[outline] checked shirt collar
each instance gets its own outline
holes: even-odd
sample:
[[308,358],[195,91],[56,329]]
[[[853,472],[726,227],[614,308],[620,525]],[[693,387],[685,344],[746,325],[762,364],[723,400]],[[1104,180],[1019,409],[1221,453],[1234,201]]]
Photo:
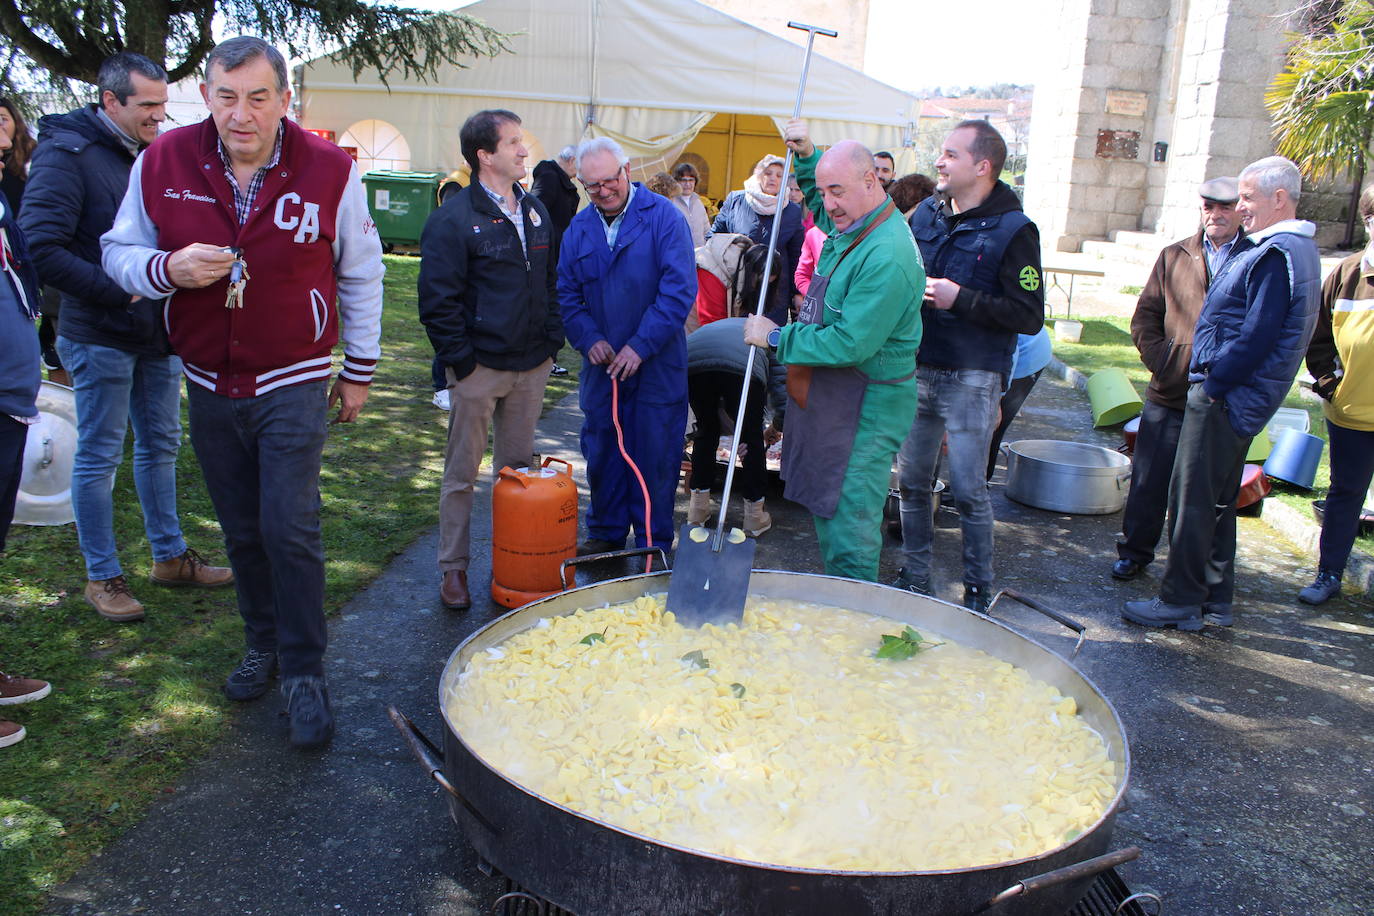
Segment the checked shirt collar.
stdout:
[[225,175],[234,192],[236,213],[240,226],[246,223],[258,193],[264,183],[267,173],[278,165],[281,154],[283,131],[279,124],[272,155],[267,163],[255,171],[246,190],[240,188],[227,152],[221,140],[217,140],[217,149],[225,170]]

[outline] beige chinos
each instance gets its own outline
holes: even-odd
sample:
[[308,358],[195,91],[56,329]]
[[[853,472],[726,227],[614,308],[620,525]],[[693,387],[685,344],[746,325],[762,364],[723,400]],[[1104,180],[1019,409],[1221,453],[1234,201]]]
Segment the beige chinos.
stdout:
[[534,446],[534,434],[553,360],[549,359],[527,371],[500,371],[479,365],[466,377],[457,381],[451,368],[446,369],[451,409],[440,502],[440,536],[438,559],[440,571],[467,570],[470,558],[470,521],[474,498],[474,488],[487,445],[489,432],[494,425],[492,476],[505,466],[521,467],[529,464]]

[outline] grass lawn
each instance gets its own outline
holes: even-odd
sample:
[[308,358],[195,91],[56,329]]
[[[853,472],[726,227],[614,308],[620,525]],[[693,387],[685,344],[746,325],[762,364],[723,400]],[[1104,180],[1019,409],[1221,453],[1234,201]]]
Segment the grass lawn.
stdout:
[[[37,703],[5,708],[5,716],[26,725],[27,739],[0,752],[0,913],[37,913],[46,890],[68,877],[107,842],[139,819],[148,805],[221,736],[229,721],[230,705],[219,686],[242,652],[243,637],[232,588],[214,591],[159,588],[147,581],[151,563],[126,451],[115,488],[116,530],[124,571],[148,615],[143,622],[119,625],[100,619],[82,598],[85,576],[74,525],[46,528],[14,526],[0,566],[0,670],[50,680],[54,693]],[[390,560],[436,523],[446,416],[430,404],[430,346],[417,320],[415,285],[419,260],[388,256],[382,357],[365,411],[357,424],[332,427],[322,463],[323,533],[327,558],[326,607],[331,614],[378,575]],[[187,542],[221,565],[226,562],[219,530],[189,442],[184,442],[178,461],[179,509]],[[571,374],[550,379],[545,408],[575,388],[580,360],[566,349],[561,360]]]
[[[1100,370],[1113,367],[1125,370],[1138,393],[1143,397],[1150,375],[1141,362],[1129,335],[1129,318],[1119,317],[1083,319],[1084,328],[1079,343],[1075,344],[1053,341],[1055,357],[1089,376]],[[1275,481],[1270,499],[1279,499],[1311,517],[1311,501],[1325,497],[1329,481],[1329,453],[1324,448],[1313,489],[1310,493]],[[1301,394],[1299,386],[1295,381],[1282,406],[1303,409],[1310,415],[1310,433],[1326,440],[1326,428],[1320,403]],[[1357,548],[1369,552],[1374,552],[1374,538],[1362,537],[1357,540]]]

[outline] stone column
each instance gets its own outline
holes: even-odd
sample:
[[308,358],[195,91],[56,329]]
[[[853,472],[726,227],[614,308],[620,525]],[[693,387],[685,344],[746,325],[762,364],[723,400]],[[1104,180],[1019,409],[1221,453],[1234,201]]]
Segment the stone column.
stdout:
[[1197,186],[1204,180],[1223,175],[1235,176],[1246,164],[1273,153],[1271,122],[1263,101],[1267,84],[1282,67],[1287,25],[1283,15],[1292,5],[1288,0],[1214,0],[1189,4],[1181,50],[1178,101],[1173,120],[1169,168],[1157,225],[1144,227],[1177,238],[1196,231],[1198,218]]
[[[1060,46],[1053,62],[1036,86],[1035,109],[1031,127],[1025,208],[1039,226],[1046,248],[1075,252],[1085,239],[1102,238],[1115,229],[1137,229],[1145,202],[1147,167],[1152,141],[1146,129],[1154,114],[1170,6],[1169,0],[1061,0],[1056,20]],[[1100,131],[1116,131],[1113,158],[1099,156]],[[1130,131],[1138,136],[1134,155],[1127,155]],[[1108,91],[1113,92],[1115,113],[1108,113]]]

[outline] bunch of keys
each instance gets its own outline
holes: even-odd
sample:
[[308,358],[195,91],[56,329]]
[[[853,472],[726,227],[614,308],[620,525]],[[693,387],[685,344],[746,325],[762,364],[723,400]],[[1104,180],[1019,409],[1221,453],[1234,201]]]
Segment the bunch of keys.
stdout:
[[242,248],[232,247],[226,247],[222,251],[234,255],[235,259],[232,263],[228,277],[228,289],[226,297],[225,307],[230,309],[243,307],[243,293],[247,282],[250,278],[242,252]]

